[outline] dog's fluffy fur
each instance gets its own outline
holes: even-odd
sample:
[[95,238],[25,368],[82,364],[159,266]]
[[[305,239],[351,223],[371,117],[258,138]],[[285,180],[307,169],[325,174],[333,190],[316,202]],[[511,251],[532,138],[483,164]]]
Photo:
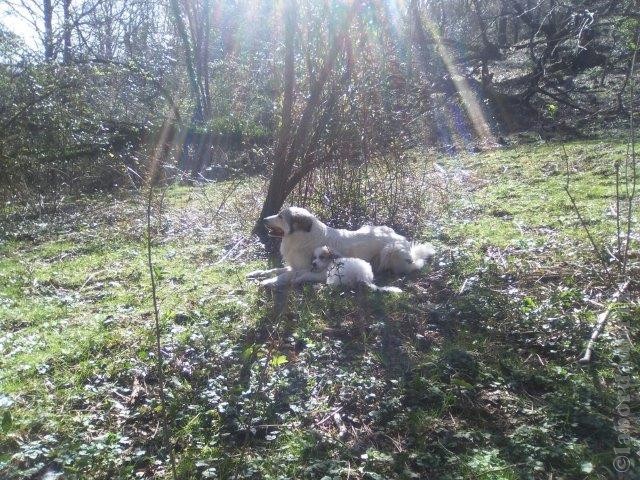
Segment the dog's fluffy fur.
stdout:
[[268,278],[261,283],[266,286],[278,286],[292,283],[315,282],[325,282],[323,275],[311,271],[311,259],[316,248],[324,246],[349,258],[358,258],[370,263],[375,271],[389,270],[398,275],[412,272],[421,268],[434,253],[433,247],[425,244],[413,244],[388,226],[364,226],[357,230],[335,229],[324,224],[306,209],[298,207],[288,207],[276,215],[267,217],[263,220],[271,236],[282,238],[280,249],[285,268],[251,272],[248,278]]
[[373,283],[374,279],[373,271],[370,263],[358,258],[346,258],[337,253],[332,251],[326,246],[322,246],[315,249],[312,262],[312,271],[326,274],[326,283],[333,286],[354,287],[358,287],[363,285],[374,291],[401,293],[401,289],[392,286],[384,287],[379,287]]
[[388,270],[397,275],[409,273],[421,269],[436,253],[431,245],[410,243],[405,240],[404,241],[391,243],[384,246],[381,251],[379,261],[380,265],[379,270],[382,271]]

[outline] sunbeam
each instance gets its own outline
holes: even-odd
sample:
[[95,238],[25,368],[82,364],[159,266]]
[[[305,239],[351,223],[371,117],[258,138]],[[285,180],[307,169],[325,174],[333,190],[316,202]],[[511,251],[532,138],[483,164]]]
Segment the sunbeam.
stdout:
[[491,129],[485,117],[481,106],[466,79],[458,70],[456,66],[453,62],[453,56],[443,41],[437,27],[428,17],[425,22],[428,29],[436,45],[437,51],[447,70],[462,100],[463,105],[478,137],[483,140],[491,143],[495,143],[495,139]]

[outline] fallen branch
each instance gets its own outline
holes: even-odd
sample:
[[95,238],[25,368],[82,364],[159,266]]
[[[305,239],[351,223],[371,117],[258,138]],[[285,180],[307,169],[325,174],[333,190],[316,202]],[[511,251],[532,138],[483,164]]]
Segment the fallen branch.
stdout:
[[610,300],[609,305],[606,310],[605,310],[598,315],[598,321],[593,331],[583,356],[579,361],[579,363],[589,363],[591,359],[593,348],[605,325],[616,303],[620,296],[627,288],[630,282],[628,279],[613,295]]
[[320,420],[315,422],[314,425],[316,427],[320,426],[328,420],[333,418],[334,415],[340,412],[343,408],[343,406],[341,406],[334,411]]
[[577,110],[588,113],[593,113],[586,109],[558,95],[538,87],[538,92],[555,100],[558,102],[566,105]]
[[243,237],[237,242],[218,259],[215,263],[215,265],[217,265],[221,263],[230,257],[232,253],[234,253],[239,246],[240,246],[247,240],[246,237]]
[[104,269],[93,273],[88,276],[83,284],[79,289],[78,291],[79,293],[83,291],[89,282],[93,280],[95,277],[101,273],[102,273],[105,271]]

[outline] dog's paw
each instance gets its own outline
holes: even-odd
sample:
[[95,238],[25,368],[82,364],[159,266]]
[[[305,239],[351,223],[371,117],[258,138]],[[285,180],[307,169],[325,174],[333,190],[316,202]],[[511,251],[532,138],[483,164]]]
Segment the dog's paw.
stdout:
[[280,284],[277,277],[272,277],[274,278],[269,278],[260,282],[260,286],[267,288],[276,288],[280,286]]
[[249,272],[246,276],[247,279],[255,279],[262,278],[265,276],[265,272],[262,270],[254,270],[256,271]]

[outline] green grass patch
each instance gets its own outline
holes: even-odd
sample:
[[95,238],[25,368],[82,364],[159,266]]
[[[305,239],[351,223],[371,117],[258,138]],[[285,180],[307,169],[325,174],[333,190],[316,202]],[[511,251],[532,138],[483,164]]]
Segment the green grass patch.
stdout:
[[[259,251],[238,241],[250,231],[255,191],[264,183],[258,178],[168,189],[162,198],[162,218],[154,217],[154,264],[157,281],[168,407],[180,478],[353,479],[466,478],[489,479],[544,478],[609,478],[615,443],[616,373],[625,360],[617,344],[629,335],[638,346],[637,302],[625,301],[617,308],[618,318],[630,324],[624,332],[615,319],[598,345],[595,364],[583,367],[576,362],[597,316],[593,301],[604,302],[610,293],[594,270],[594,260],[566,193],[561,145],[540,144],[443,159],[446,168],[471,171],[451,194],[450,219],[437,226],[439,255],[436,265],[410,278],[396,281],[405,291],[400,296],[308,286],[283,296],[264,291],[243,278],[248,271],[268,265]],[[169,478],[168,458],[162,448],[153,317],[145,253],[142,199],[133,197],[85,223],[72,224],[35,240],[0,242],[0,477],[14,479],[50,474],[82,479]],[[625,147],[619,142],[569,143],[571,189],[594,236],[609,246],[615,227],[611,217],[613,164],[624,159]],[[638,347],[624,354],[637,364]]]
[[550,231],[564,239],[583,242],[588,239],[565,188],[569,178],[569,191],[575,200],[581,216],[595,238],[605,239],[609,245],[615,232],[615,222],[611,215],[615,210],[615,163],[625,164],[626,145],[621,142],[581,141],[566,144],[565,148],[569,161],[567,178],[567,166],[561,144],[526,145],[473,156],[457,157],[456,164],[462,164],[479,176],[478,181],[480,188],[475,189],[470,197],[475,215],[451,229],[451,234],[458,239],[474,238],[502,248],[515,244],[520,240],[540,237],[546,238]]

